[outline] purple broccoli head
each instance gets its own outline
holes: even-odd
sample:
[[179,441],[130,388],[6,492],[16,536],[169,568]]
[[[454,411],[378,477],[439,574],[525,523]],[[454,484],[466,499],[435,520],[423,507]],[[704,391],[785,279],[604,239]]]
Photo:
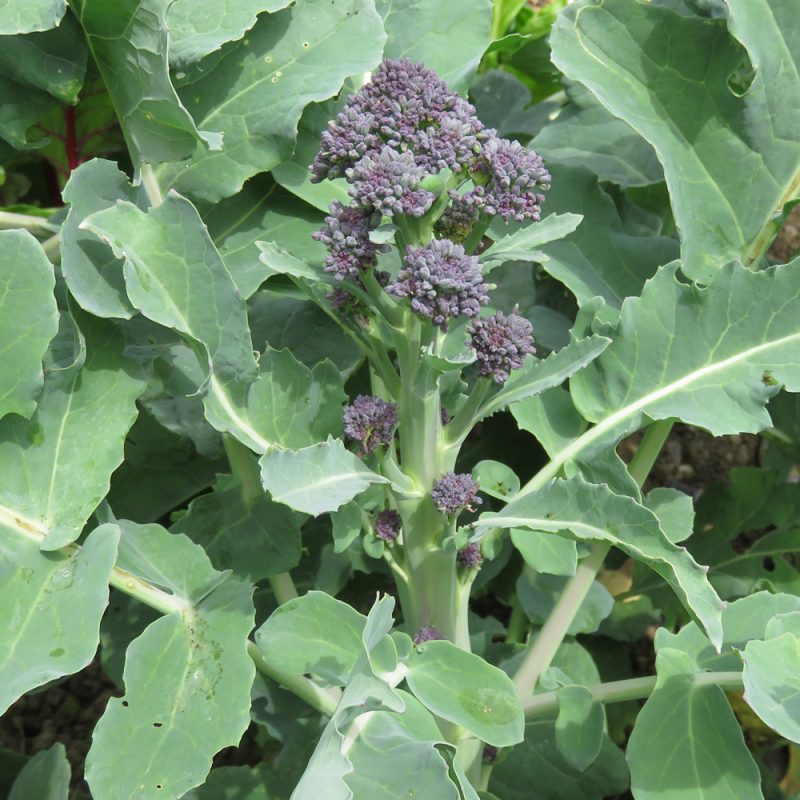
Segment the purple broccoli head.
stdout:
[[439,640],[443,640],[444,636],[435,628],[431,626],[425,626],[420,628],[413,638],[413,645],[419,645],[429,641]]
[[362,395],[358,395],[351,405],[345,406],[343,414],[344,432],[347,437],[361,443],[361,454],[366,455],[374,451],[376,447],[389,445],[392,440],[397,421],[397,406],[393,403],[388,403],[377,397]]
[[483,561],[480,546],[477,542],[472,542],[457,552],[457,562],[465,569],[476,569],[480,567]]
[[480,505],[483,501],[476,496],[479,489],[478,485],[469,474],[457,474],[453,472],[449,472],[435,482],[432,488],[431,496],[437,509],[442,513],[455,514],[463,510],[473,510],[473,505]]
[[399,535],[401,526],[401,519],[399,513],[392,509],[387,509],[378,513],[375,524],[375,533],[377,537],[385,542],[390,544],[396,541]]
[[509,315],[498,312],[492,316],[475,319],[466,330],[469,335],[468,343],[475,351],[482,376],[489,376],[498,384],[503,384],[509,377],[511,371],[521,367],[526,356],[536,351],[533,344],[532,325],[528,320],[517,314],[516,310]]

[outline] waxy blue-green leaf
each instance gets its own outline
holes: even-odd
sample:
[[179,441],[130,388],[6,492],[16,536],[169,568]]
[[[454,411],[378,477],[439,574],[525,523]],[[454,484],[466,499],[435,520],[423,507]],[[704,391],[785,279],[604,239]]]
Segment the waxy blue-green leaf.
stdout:
[[313,673],[342,685],[346,684],[362,650],[362,636],[366,619],[349,605],[321,591],[312,591],[279,606],[256,632],[254,639],[271,664],[277,668],[295,675]]
[[290,0],[240,0],[234,3],[222,5],[212,2],[204,4],[189,0],[176,0],[169,5],[166,16],[166,23],[169,30],[169,60],[171,65],[177,68],[190,64],[219,49],[223,44],[240,39],[255,23],[259,14],[278,11],[289,5]]
[[115,532],[93,531],[82,547],[44,553],[39,549],[46,532],[25,519],[13,509],[3,508],[0,512],[0,613],[5,622],[0,636],[0,713],[4,713],[12,703],[27,692],[53,680],[80,671],[92,661],[98,646],[100,621],[108,603],[108,581],[117,553],[118,536]]
[[468,653],[445,640],[427,642],[414,648],[408,662],[407,682],[414,695],[434,714],[461,726],[484,742],[499,747],[511,746],[523,739],[524,719],[521,704],[511,679],[503,672],[474,654]]
[[58,800],[68,800],[69,795],[71,771],[63,743],[57,742],[48,749],[35,754],[17,776],[7,800]]
[[510,534],[511,540],[525,561],[532,569],[549,575],[570,576],[575,574],[578,558],[576,542],[564,538],[526,529],[511,529]]
[[273,800],[274,796],[270,795],[264,783],[264,775],[261,768],[253,768],[246,766],[237,766],[233,767],[219,767],[212,770],[204,784],[183,796],[182,800]]
[[621,549],[635,559],[642,561],[659,574],[669,583],[685,607],[697,618],[714,644],[719,647],[722,642],[721,614],[724,606],[706,578],[707,569],[699,566],[685,549],[673,544],[664,534],[655,515],[632,498],[616,494],[607,486],[588,483],[579,475],[568,480],[558,480],[536,491],[513,500],[500,512],[481,515],[479,527],[526,528],[534,531],[560,533],[582,541],[604,541]]
[[[794,629],[763,641],[749,641],[743,652],[744,667],[743,671],[744,699],[762,720],[782,736],[796,743],[800,743],[800,673],[797,668],[800,663],[800,629],[795,622]],[[795,619],[800,615],[795,613]]]
[[575,770],[564,760],[556,746],[554,721],[549,720],[537,720],[526,724],[524,742],[502,755],[491,774],[490,790],[503,800],[598,800],[623,793],[628,788],[629,778],[623,754],[608,736],[604,736],[599,756],[584,770]]
[[296,257],[291,253],[273,242],[258,241],[256,244],[260,252],[259,259],[266,269],[266,276],[284,275],[305,280],[311,283],[322,281],[332,283],[332,280],[319,265],[314,266]]
[[491,460],[483,460],[472,469],[472,477],[479,485],[482,493],[502,500],[519,491],[520,483],[519,479],[511,468],[500,462]]
[[721,688],[713,684],[696,682],[687,667],[685,654],[672,650],[665,650],[658,655],[658,683],[639,714],[628,744],[626,754],[631,773],[632,791],[637,800],[684,800],[689,796],[701,797],[705,800],[763,800],[759,770],[746,746],[740,726]]
[[239,488],[228,484],[219,484],[214,491],[200,496],[191,503],[187,514],[171,527],[171,532],[182,533],[201,545],[217,569],[231,569],[238,575],[255,583],[265,578],[291,569],[299,563],[301,555],[300,531],[294,516],[286,506],[274,502],[265,494],[261,494],[249,506],[243,502]]
[[554,387],[538,395],[512,404],[509,409],[520,428],[533,434],[551,458],[558,452],[586,431],[588,425],[575,408],[567,390],[561,387]]
[[641,425],[644,414],[655,419],[675,418],[705,428],[716,435],[764,430],[771,423],[764,405],[782,383],[791,391],[800,391],[800,259],[787,265],[755,273],[735,263],[719,270],[713,282],[705,288],[680,283],[674,266],[662,268],[646,285],[641,297],[628,299],[622,306],[619,327],[613,342],[598,359],[572,378],[570,387],[573,400],[584,418],[598,423],[579,440],[563,449],[559,457],[567,461],[584,449],[605,442]]
[[372,0],[305,0],[275,14],[263,15],[242,40],[230,43],[191,70],[179,94],[201,128],[225,134],[223,150],[209,153],[200,147],[186,164],[165,166],[158,170],[160,178],[180,191],[213,202],[236,193],[247,179],[291,157],[301,113],[306,105],[336,95],[346,77],[370,71],[380,61],[385,35]]
[[[560,14],[550,37],[554,63],[570,78],[582,82],[612,114],[623,119],[653,145],[664,167],[681,241],[685,273],[695,279],[708,280],[720,266],[737,257],[752,260],[764,251],[774,233],[769,220],[796,194],[800,177],[800,56],[800,33],[793,23],[796,12],[794,0],[730,0],[727,21],[681,16],[668,9],[631,0],[594,0],[589,4],[573,5]],[[730,87],[730,76],[741,66],[743,50],[736,38],[745,46],[756,75],[743,94]]]
[[81,221],[94,212],[113,207],[120,199],[142,206],[141,191],[132,187],[126,175],[120,171],[116,164],[103,159],[94,159],[81,165],[71,173],[63,192],[63,200],[71,206],[60,232],[61,269],[70,291],[82,308],[97,316],[106,317],[130,318],[134,312],[126,293],[123,275],[123,262],[115,256],[109,245],[80,227]]
[[582,772],[592,764],[601,752],[605,734],[605,714],[602,706],[585,686],[569,685],[558,690],[557,694],[559,709],[555,727],[555,743],[561,756],[573,769]]
[[55,550],[77,539],[90,515],[109,491],[110,476],[122,461],[124,440],[137,415],[136,400],[146,387],[137,367],[122,356],[122,336],[105,322],[89,317],[79,319],[81,331],[86,336],[87,352],[85,363],[48,371],[36,411],[29,421],[7,416],[0,423],[0,504],[30,520],[47,532],[43,549]]
[[67,7],[67,0],[0,0],[0,34],[7,35],[44,31],[56,26],[64,15]]
[[389,483],[389,481],[369,468],[356,456],[345,448],[341,440],[329,437],[326,441],[298,450],[270,450],[261,459],[261,472],[264,488],[271,493],[273,499],[295,509],[315,516],[336,510],[375,483]]
[[676,489],[665,487],[658,487],[653,489],[642,498],[642,503],[658,517],[661,528],[670,541],[677,544],[687,539],[692,535],[694,519],[694,507],[692,497]]
[[488,0],[439,0],[434,4],[412,0],[376,0],[376,7],[383,20],[388,37],[384,53],[385,58],[407,58],[414,62],[421,63],[438,74],[456,91],[465,91],[473,78],[479,62],[490,42],[491,4]]
[[84,29],[89,46],[110,94],[134,163],[138,167],[141,162],[156,163],[187,158],[197,147],[219,149],[222,144],[222,135],[198,131],[189,113],[181,103],[170,80],[167,53],[168,32],[165,18],[168,5],[160,0],[119,0],[110,6],[103,0],[76,0],[76,13]]
[[125,695],[111,699],[94,732],[92,746],[87,757],[87,780],[94,797],[113,797],[122,800],[159,800],[182,797],[188,790],[203,783],[211,767],[213,755],[222,748],[237,744],[250,722],[250,690],[255,671],[245,643],[254,623],[251,585],[215,571],[200,547],[155,525],[139,526],[122,523],[105,527],[122,528],[122,551],[134,549],[125,560],[145,577],[157,578],[173,590],[174,611],[154,621],[127,649],[124,675]]
[[52,265],[33,236],[24,231],[1,231],[0,236],[0,283],[3,287],[0,303],[0,418],[10,413],[30,417],[35,408],[35,398],[43,383],[42,360],[49,343],[58,330],[58,311],[53,293],[55,282]]
[[533,223],[498,239],[481,254],[480,259],[484,266],[484,272],[489,272],[493,267],[508,261],[543,261],[546,257],[540,248],[546,243],[561,239],[575,231],[582,221],[581,215],[569,213],[565,214],[551,214],[540,222]]
[[558,104],[546,101],[532,105],[529,90],[517,77],[500,69],[484,72],[471,84],[469,92],[470,98],[475,106],[478,118],[488,127],[495,128],[500,136],[511,138],[519,137],[524,142],[535,134],[548,120],[548,115],[558,108]]

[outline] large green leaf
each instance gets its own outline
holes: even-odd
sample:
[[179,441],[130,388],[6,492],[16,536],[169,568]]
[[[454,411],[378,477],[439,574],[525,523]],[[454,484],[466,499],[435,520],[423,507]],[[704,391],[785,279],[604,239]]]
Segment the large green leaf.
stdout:
[[762,430],[771,424],[764,405],[782,383],[792,392],[800,389],[800,260],[784,266],[755,273],[735,263],[720,269],[708,288],[685,285],[678,280],[675,266],[664,268],[646,285],[641,297],[624,301],[619,326],[612,343],[599,358],[571,379],[571,395],[584,418],[598,423],[577,441],[560,451],[558,458],[566,461],[589,448],[641,425],[644,413],[654,419],[676,418],[705,428],[716,435]]
[[110,5],[103,0],[75,0],[76,12],[86,34],[87,41],[111,96],[132,157],[137,168],[142,161],[152,163],[182,159],[191,155],[197,147],[217,149],[223,144],[219,133],[210,134],[198,131],[191,116],[181,103],[170,80],[167,58],[168,33],[165,18],[168,5],[160,0],[118,0]]
[[244,766],[219,767],[212,770],[207,780],[202,786],[192,790],[180,800],[272,800],[264,783],[264,777],[261,769]]
[[169,5],[166,17],[166,23],[169,30],[169,60],[174,67],[181,67],[196,61],[220,48],[224,43],[240,39],[255,23],[259,13],[277,11],[289,5],[290,0],[247,0],[221,6],[215,2],[199,3],[194,0],[177,0]]
[[579,540],[604,541],[621,549],[637,560],[643,561],[667,581],[689,611],[695,615],[715,645],[722,645],[721,613],[724,606],[707,580],[706,569],[698,565],[684,548],[674,545],[664,534],[655,515],[632,498],[616,494],[607,486],[588,483],[578,476],[567,480],[558,480],[534,492],[512,500],[502,511],[481,515],[480,527],[522,528],[571,536]]
[[[773,215],[798,193],[800,176],[800,77],[797,66],[800,41],[794,0],[729,0],[727,22],[680,15],[668,9],[631,0],[594,0],[566,8],[555,24],[551,38],[554,63],[569,77],[583,83],[611,113],[623,119],[654,146],[665,172],[682,241],[685,270],[690,277],[705,280],[730,259],[759,256],[770,240],[765,234]],[[744,53],[734,36],[744,44],[756,74],[746,92],[731,85],[731,77],[742,65]]]
[[93,659],[99,642],[100,621],[108,602],[108,581],[117,553],[118,535],[112,531],[94,531],[82,547],[48,553],[39,548],[46,532],[32,525],[12,509],[3,508],[0,512],[0,613],[5,621],[0,639],[0,714],[25,693],[54,679],[77,672],[87,666]]
[[179,190],[213,202],[238,192],[245,180],[259,172],[266,171],[291,156],[299,119],[306,104],[336,95],[346,77],[370,71],[379,61],[386,36],[371,0],[308,0],[260,19],[242,40],[227,45],[189,72],[179,93],[201,127],[224,134],[224,150],[212,154],[199,147],[189,163],[160,168],[159,176]]
[[474,75],[479,62],[490,42],[491,4],[488,0],[437,0],[436,4],[421,0],[376,0],[377,9],[383,19],[388,38],[384,53],[384,58],[407,58],[434,70],[456,91],[465,91]]
[[86,521],[108,491],[111,474],[122,462],[124,440],[137,415],[135,401],[145,388],[136,366],[122,357],[123,339],[108,323],[87,317],[79,322],[87,344],[87,356],[82,367],[79,362],[62,369],[48,371],[36,412],[28,422],[9,416],[0,421],[0,504],[33,521],[48,533],[43,548],[53,551],[78,538]]
[[110,246],[79,227],[84,218],[95,212],[112,207],[121,199],[142,206],[144,202],[141,191],[133,188],[125,174],[120,171],[117,165],[107,160],[94,159],[73,170],[63,192],[63,200],[71,206],[60,232],[61,268],[69,290],[82,307],[96,316],[130,318],[134,312],[125,290],[122,262],[114,256]]
[[390,482],[369,468],[358,458],[344,447],[341,440],[329,437],[326,441],[295,451],[270,450],[261,458],[261,472],[263,485],[272,495],[275,500],[303,512],[316,515],[336,510],[374,483]]
[[464,651],[448,641],[429,641],[413,649],[408,662],[407,682],[414,695],[434,714],[462,726],[481,740],[497,747],[510,746],[523,740],[524,720],[521,704],[511,679],[503,672],[476,655]]
[[141,527],[128,522],[103,527],[122,530],[120,566],[148,580],[170,584],[177,609],[153,622],[128,648],[124,673],[125,695],[111,699],[95,730],[87,761],[87,779],[94,797],[127,800],[177,798],[204,781],[217,750],[236,744],[250,723],[250,690],[255,670],[245,645],[255,619],[249,584],[215,571],[202,550],[182,535],[171,534],[156,525]]
[[42,385],[42,359],[50,341],[56,334],[58,327],[58,311],[53,293],[55,284],[53,268],[37,241],[26,231],[2,231],[0,235],[0,282],[3,288],[0,301],[0,418],[10,413],[30,417],[35,408],[35,398]]
[[0,0],[0,34],[16,34],[47,30],[57,25],[60,20],[66,12],[67,4],[66,0]]
[[605,714],[601,705],[586,687],[575,685],[567,685],[557,692],[559,711],[555,727],[556,745],[562,757],[574,770],[583,771],[593,763],[600,753],[605,736]]
[[717,685],[697,683],[686,669],[686,656],[678,651],[668,650],[658,653],[658,683],[638,717],[627,747],[626,755],[631,772],[632,791],[637,800],[684,800],[689,796],[706,800],[762,800],[759,771],[746,746],[741,729],[721,689]]
[[68,800],[71,772],[64,745],[58,742],[47,750],[41,751],[32,757],[18,774],[7,800],[64,800]]

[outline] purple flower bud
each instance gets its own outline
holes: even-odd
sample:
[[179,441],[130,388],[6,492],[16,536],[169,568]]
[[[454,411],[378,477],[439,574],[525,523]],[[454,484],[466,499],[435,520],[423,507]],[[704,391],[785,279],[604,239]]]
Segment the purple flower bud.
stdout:
[[451,189],[450,193],[451,201],[435,224],[436,231],[441,237],[446,238],[458,243],[463,242],[468,236],[479,216],[480,206],[470,199],[465,199],[459,195],[457,191]]
[[458,474],[449,471],[432,486],[431,496],[437,509],[443,513],[455,514],[465,509],[474,510],[472,505],[479,505],[483,502],[477,495],[479,487],[469,474]]
[[[334,309],[344,314],[360,310],[364,312],[364,305],[358,297],[344,288],[336,288],[326,296]],[[380,270],[375,270],[374,275],[380,286],[385,287],[388,285],[391,276],[388,272]],[[359,276],[351,279],[353,283],[363,289],[363,284]]]
[[326,179],[332,179],[344,176],[346,169],[352,166],[363,156],[380,148],[381,142],[377,134],[378,125],[375,116],[349,103],[321,135],[321,148],[310,168],[313,174],[311,180],[314,184]]
[[397,424],[397,406],[393,403],[388,403],[377,397],[372,396],[358,395],[351,405],[345,406],[343,414],[344,432],[347,437],[361,443],[361,454],[366,455],[372,452],[377,446],[390,444]]
[[545,168],[540,156],[533,151],[526,148],[518,142],[491,136],[482,145],[481,162],[476,170],[486,173],[486,183],[475,191],[473,198],[476,202],[480,202],[488,213],[499,215],[505,220],[513,219],[520,222],[526,219],[536,221],[540,219],[541,204],[545,199],[540,191],[549,188],[551,177]]
[[482,565],[483,559],[481,552],[480,546],[477,542],[473,542],[458,551],[457,556],[457,560],[461,567],[465,569],[477,569]]
[[337,282],[349,278],[356,278],[360,272],[374,267],[377,263],[377,253],[390,250],[389,245],[379,245],[370,241],[369,234],[373,226],[371,213],[355,206],[345,206],[335,201],[331,204],[329,216],[325,218],[325,226],[311,236],[328,247],[329,254],[326,258],[325,271],[333,274]]
[[431,626],[425,626],[420,629],[413,638],[413,645],[419,645],[429,641],[438,640],[443,640],[444,636],[435,628]]
[[375,524],[375,533],[378,538],[390,544],[396,541],[399,535],[401,526],[401,519],[399,513],[392,509],[387,509],[378,513]]
[[386,215],[403,214],[419,217],[425,214],[437,197],[434,193],[419,188],[421,180],[426,176],[425,170],[416,164],[413,154],[407,151],[399,152],[387,146],[376,156],[365,155],[354,167],[347,170],[348,181],[353,184],[350,194],[358,204]]
[[443,238],[421,246],[408,246],[404,261],[395,281],[386,290],[397,296],[410,298],[412,310],[419,315],[431,319],[434,324],[446,332],[449,319],[460,316],[477,317],[481,305],[488,303],[488,285],[484,283],[478,258],[466,255],[463,247]]
[[491,376],[495,383],[502,384],[509,378],[511,370],[520,369],[526,356],[535,352],[531,322],[517,314],[516,309],[509,316],[500,312],[488,317],[475,319],[466,329],[469,336],[467,343],[475,350],[482,376]]
[[496,747],[491,745],[485,744],[483,750],[482,759],[484,763],[493,764],[497,759],[500,750]]

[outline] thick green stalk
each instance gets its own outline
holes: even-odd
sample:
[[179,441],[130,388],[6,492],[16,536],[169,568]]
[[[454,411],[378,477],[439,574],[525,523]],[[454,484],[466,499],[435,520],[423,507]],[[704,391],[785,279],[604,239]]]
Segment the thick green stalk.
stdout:
[[0,230],[5,229],[24,229],[34,233],[45,234],[51,234],[57,231],[57,227],[48,222],[48,220],[42,217],[12,212],[0,211]]
[[[655,688],[657,681],[656,675],[599,684],[586,687],[594,699],[602,703],[611,703],[647,698]],[[698,673],[692,676],[694,685],[716,685],[727,691],[739,692],[743,689],[742,671],[731,671],[729,672],[708,672]],[[527,698],[523,704],[526,718],[532,719],[549,715],[558,711],[558,692],[547,692]]]

